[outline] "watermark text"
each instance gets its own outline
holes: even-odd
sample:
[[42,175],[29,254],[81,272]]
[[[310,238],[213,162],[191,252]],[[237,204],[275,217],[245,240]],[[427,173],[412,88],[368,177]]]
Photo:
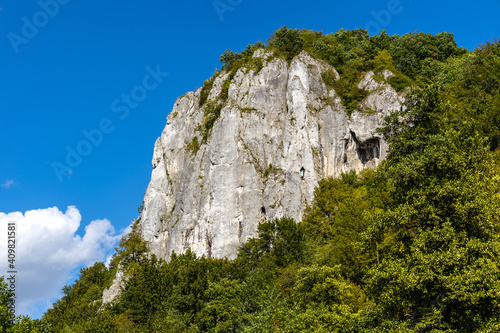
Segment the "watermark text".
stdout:
[[[372,10],[370,11],[370,15],[375,19],[370,21],[365,25],[365,29],[367,30],[370,35],[378,34],[381,30],[389,25],[393,17],[394,16],[400,14],[404,9],[403,5],[402,5],[400,0],[389,0],[387,3],[386,8],[378,11]],[[407,1],[413,1],[409,0]]]
[[6,35],[15,53],[19,53],[21,45],[26,44],[38,35],[40,29],[46,26],[52,18],[53,18],[59,13],[61,5],[67,5],[71,0],[41,0],[37,2],[40,10],[36,12],[29,18],[25,16],[21,17],[22,25],[19,35],[18,33],[10,32]]
[[16,222],[9,222],[7,225],[7,258],[6,258],[8,262],[7,266],[8,268],[6,277],[6,281],[8,285],[8,288],[11,294],[11,297],[9,301],[8,308],[11,320],[15,321],[16,315],[16,305],[15,301],[16,297],[16,286],[17,272],[16,263],[17,229]]
[[244,1],[242,0],[214,0],[212,4],[216,12],[219,17],[220,21],[224,21],[224,16],[226,12],[231,12]]

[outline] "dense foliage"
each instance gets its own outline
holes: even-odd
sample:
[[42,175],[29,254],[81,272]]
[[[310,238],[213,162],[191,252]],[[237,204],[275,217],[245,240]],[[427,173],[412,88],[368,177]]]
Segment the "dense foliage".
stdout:
[[[268,46],[288,59],[304,50],[335,65],[347,81],[349,75],[372,68],[389,69],[414,86],[407,95],[405,108],[395,111],[387,118],[381,132],[390,144],[389,155],[377,170],[368,170],[360,174],[350,172],[337,179],[322,179],[300,224],[286,217],[259,224],[257,237],[242,245],[235,260],[196,257],[193,253],[173,254],[169,263],[147,254],[147,247],[135,231],[123,239],[109,268],[100,263],[82,270],[78,281],[62,290],[64,295],[40,322],[21,317],[15,324],[2,322],[5,332],[377,332],[500,332],[500,200],[499,147],[500,137],[500,45],[498,41],[482,45],[471,53],[457,48],[451,34],[430,35],[417,33],[391,37],[384,33],[370,38],[365,32],[341,30],[329,35],[284,28],[276,32]],[[127,278],[121,296],[112,304],[103,307],[99,298],[118,269],[125,271]],[[252,56],[250,51],[239,54],[228,51],[221,60],[227,70],[232,71]],[[8,297],[5,287],[0,281],[0,316]],[[322,77],[332,85],[340,84],[331,72]]]
[[12,296],[7,283],[5,282],[3,277],[0,277],[0,333],[6,330],[12,326],[12,323],[10,315],[10,310],[9,306],[12,299]]
[[[270,38],[267,46],[260,42],[250,45],[240,53],[228,50],[219,58],[223,65],[221,74],[231,72],[225,82],[228,86],[237,69],[244,67],[250,69],[255,69],[257,73],[262,67],[261,59],[252,57],[254,51],[260,48],[264,48],[274,54],[266,59],[271,61],[273,57],[282,57],[288,61],[303,51],[332,65],[340,75],[339,79],[327,72],[322,75],[326,84],[334,88],[341,98],[348,114],[355,109],[359,109],[358,105],[367,95],[367,91],[357,86],[363,72],[374,71],[378,79],[383,79],[382,72],[389,69],[394,75],[384,80],[392,86],[399,93],[409,87],[434,81],[437,73],[446,71],[449,66],[448,62],[460,62],[461,57],[469,53],[464,49],[457,46],[452,33],[440,33],[436,35],[421,33],[410,33],[400,36],[396,35],[390,36],[383,30],[379,35],[369,36],[367,31],[362,29],[352,30],[341,29],[334,33],[326,34],[307,30],[289,29],[285,26],[277,30]],[[200,107],[206,102],[209,91],[213,83],[213,78],[206,81],[203,87],[200,102]]]

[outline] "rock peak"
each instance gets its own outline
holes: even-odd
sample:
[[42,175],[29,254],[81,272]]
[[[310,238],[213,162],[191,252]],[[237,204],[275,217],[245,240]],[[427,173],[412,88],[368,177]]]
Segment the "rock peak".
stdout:
[[[336,91],[322,80],[322,73],[330,72],[336,81],[340,78],[335,68],[303,51],[289,62],[263,49],[258,49],[252,56],[258,60],[257,65],[242,67],[236,70],[222,70],[207,82],[206,87],[179,97],[167,119],[166,127],[155,143],[151,181],[144,197],[140,228],[143,238],[150,242],[151,251],[158,256],[168,260],[171,252],[182,253],[188,249],[201,256],[234,258],[240,245],[255,236],[258,223],[285,215],[301,222],[304,208],[313,201],[314,190],[320,180],[326,177],[337,177],[343,172],[377,166],[387,153],[387,144],[376,131],[389,111],[401,108],[405,97],[382,80],[375,80],[373,72],[365,73],[358,83],[358,88],[366,90],[367,96],[349,116]],[[386,78],[392,74],[388,72],[381,75]]]

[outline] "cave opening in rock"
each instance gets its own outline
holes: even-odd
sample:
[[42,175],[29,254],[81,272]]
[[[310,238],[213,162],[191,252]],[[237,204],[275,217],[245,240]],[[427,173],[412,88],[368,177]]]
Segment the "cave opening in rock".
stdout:
[[357,153],[360,160],[363,164],[365,164],[370,161],[374,159],[378,159],[380,156],[380,138],[371,138],[364,141],[358,141],[357,149]]

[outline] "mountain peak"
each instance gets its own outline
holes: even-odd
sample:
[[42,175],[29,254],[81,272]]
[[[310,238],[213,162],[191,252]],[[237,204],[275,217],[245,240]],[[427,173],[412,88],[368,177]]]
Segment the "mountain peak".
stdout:
[[[325,61],[313,57],[304,50],[289,60],[273,54],[271,50],[257,48],[248,59],[237,67],[228,66],[206,81],[204,87],[180,97],[168,117],[166,126],[155,144],[152,177],[144,198],[140,229],[144,239],[150,242],[151,252],[167,260],[172,252],[181,253],[190,250],[201,256],[234,258],[240,245],[256,235],[258,223],[278,217],[287,216],[301,222],[305,207],[312,202],[314,190],[322,178],[337,177],[344,172],[377,166],[385,156],[388,146],[376,131],[390,110],[402,108],[404,93],[398,93],[385,80],[392,75],[388,70],[376,80],[373,72],[364,73],[356,84],[366,95],[349,113],[333,84],[341,78],[336,69]],[[325,84],[325,77],[331,80]]]

